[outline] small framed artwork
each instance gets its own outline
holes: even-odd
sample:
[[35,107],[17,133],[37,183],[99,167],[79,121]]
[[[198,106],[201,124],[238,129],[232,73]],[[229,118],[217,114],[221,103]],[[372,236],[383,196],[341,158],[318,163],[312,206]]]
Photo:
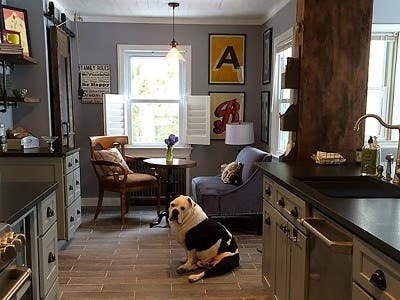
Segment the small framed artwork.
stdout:
[[263,60],[262,79],[262,83],[265,84],[271,83],[271,70],[272,50],[272,28],[270,28],[263,32]]
[[246,34],[209,34],[209,84],[245,84],[245,58]]
[[225,139],[226,124],[229,123],[243,121],[244,111],[244,103],[245,93],[243,92],[236,93],[224,92],[209,92],[211,102],[210,131],[211,129],[210,138],[216,140]]
[[261,141],[267,144],[269,144],[269,130],[270,102],[270,92],[268,91],[263,91],[265,92],[261,92]]
[[25,9],[17,8],[5,5],[2,5],[2,28],[11,31],[18,32],[20,36],[20,41],[23,51],[23,55],[27,56],[31,56],[31,50],[29,32],[27,15],[27,11]]

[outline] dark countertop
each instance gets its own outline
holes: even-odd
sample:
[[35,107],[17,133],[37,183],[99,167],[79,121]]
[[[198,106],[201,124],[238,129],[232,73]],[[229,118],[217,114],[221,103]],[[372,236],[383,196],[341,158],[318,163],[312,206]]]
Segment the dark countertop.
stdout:
[[58,183],[44,182],[2,182],[0,185],[0,222],[12,224],[25,214],[41,201],[45,199],[48,195],[56,189]]
[[323,195],[294,177],[329,176],[355,176],[360,175],[360,170],[358,166],[354,165],[330,166],[320,166],[307,162],[294,162],[290,163],[274,162],[269,162],[265,163],[257,163],[258,167],[263,170],[266,175],[285,188],[294,194],[303,199],[361,239],[365,241],[396,261],[400,262],[400,198],[333,198]]
[[17,150],[9,150],[6,152],[0,152],[0,157],[61,157],[69,155],[76,152],[80,150],[80,148],[73,148],[63,147],[61,151],[57,150],[53,152],[49,152],[49,148],[36,148]]

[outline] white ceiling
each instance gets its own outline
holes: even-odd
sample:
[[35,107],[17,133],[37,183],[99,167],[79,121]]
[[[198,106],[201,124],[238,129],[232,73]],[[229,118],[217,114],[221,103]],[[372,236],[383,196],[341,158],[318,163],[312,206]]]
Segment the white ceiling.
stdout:
[[[183,0],[179,1],[180,6],[175,9],[175,19],[176,23],[187,24],[238,24],[257,25],[262,24],[291,0]],[[168,5],[169,0],[54,0],[56,7],[66,12],[68,16],[72,16],[76,13],[83,18],[83,22],[122,22],[145,23],[171,23],[172,9]]]

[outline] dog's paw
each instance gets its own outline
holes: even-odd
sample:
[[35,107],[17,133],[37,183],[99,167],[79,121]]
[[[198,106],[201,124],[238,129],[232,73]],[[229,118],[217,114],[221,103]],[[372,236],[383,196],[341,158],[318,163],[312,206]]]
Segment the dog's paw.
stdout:
[[200,280],[205,276],[205,272],[202,272],[198,274],[189,275],[188,278],[189,283],[193,283]]

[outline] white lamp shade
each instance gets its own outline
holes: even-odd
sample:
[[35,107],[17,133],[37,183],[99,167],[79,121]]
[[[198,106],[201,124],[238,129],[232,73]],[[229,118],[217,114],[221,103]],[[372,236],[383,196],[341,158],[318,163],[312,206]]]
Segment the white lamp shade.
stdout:
[[253,123],[249,122],[240,122],[238,123],[230,123],[226,124],[226,129],[225,144],[234,145],[248,145],[254,143],[254,134]]
[[167,53],[166,58],[166,59],[173,60],[178,60],[185,61],[184,57],[182,55],[179,50],[175,47],[171,47],[170,51]]

